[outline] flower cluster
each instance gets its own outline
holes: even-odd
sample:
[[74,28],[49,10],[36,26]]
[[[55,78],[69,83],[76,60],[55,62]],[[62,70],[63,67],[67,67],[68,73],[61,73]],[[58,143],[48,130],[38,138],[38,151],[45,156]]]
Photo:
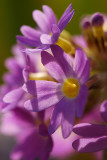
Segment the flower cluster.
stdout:
[[[107,147],[107,125],[105,125],[99,115],[99,109],[103,119],[107,124],[107,87],[106,83],[107,79],[107,44],[106,23],[107,19],[105,15],[98,13],[84,17],[81,23],[83,34],[78,36],[72,36],[64,29],[71,20],[74,14],[74,10],[72,10],[72,4],[70,4],[58,22],[51,8],[45,5],[43,7],[43,12],[37,10],[33,11],[33,19],[37,24],[37,28],[33,28],[29,26],[22,26],[21,29],[22,36],[18,35],[17,38],[17,43],[13,48],[13,57],[6,60],[6,65],[8,72],[4,74],[3,79],[4,83],[0,88],[0,92],[1,96],[0,101],[0,109],[3,114],[1,128],[1,133],[15,137],[17,143],[10,156],[12,160],[17,160],[21,159],[26,160],[34,160],[38,158],[41,160],[48,160],[50,156],[59,158],[63,158],[75,153],[74,149],[80,152],[94,152],[106,149]],[[77,134],[83,138],[77,139]],[[97,157],[99,155],[95,154],[93,155]],[[81,124],[74,124],[79,123],[80,120]]]

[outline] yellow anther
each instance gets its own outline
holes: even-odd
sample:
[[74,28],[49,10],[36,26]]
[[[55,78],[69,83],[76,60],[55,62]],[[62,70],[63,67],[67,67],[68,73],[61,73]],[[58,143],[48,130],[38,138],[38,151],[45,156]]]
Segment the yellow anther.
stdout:
[[104,48],[105,34],[103,30],[103,27],[101,26],[96,26],[94,27],[93,28],[93,34],[96,39],[100,50],[103,50]]
[[40,72],[38,73],[30,73],[29,76],[29,80],[47,80],[51,81],[54,80],[50,77],[52,76],[50,76],[45,72]]
[[57,42],[55,43],[58,45],[67,53],[70,54],[74,54],[75,53],[75,49],[69,40],[66,39],[62,37],[59,37]]
[[79,85],[78,81],[76,79],[72,78],[67,78],[64,83],[62,89],[63,92],[67,98],[74,98],[78,95],[80,86]]
[[102,38],[100,37],[105,38],[105,33],[104,35],[103,27],[101,26],[97,26],[93,27],[93,33],[96,38]]

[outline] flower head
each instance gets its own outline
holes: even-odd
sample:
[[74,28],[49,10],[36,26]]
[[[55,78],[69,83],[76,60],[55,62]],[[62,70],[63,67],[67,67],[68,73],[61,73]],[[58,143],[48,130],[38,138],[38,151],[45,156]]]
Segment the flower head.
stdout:
[[71,133],[75,118],[75,116],[80,117],[82,116],[87,99],[88,89],[87,85],[86,87],[86,81],[87,83],[89,77],[90,69],[89,61],[83,51],[79,49],[76,52],[74,61],[71,56],[63,52],[63,50],[58,46],[53,45],[51,48],[53,55],[49,54],[48,52],[44,51],[41,53],[42,61],[43,64],[50,75],[54,78],[56,82],[52,81],[35,81],[33,80],[27,81],[23,87],[24,90],[32,95],[33,98],[27,101],[26,101],[24,105],[26,109],[37,112],[44,110],[52,106],[55,106],[52,114],[50,123],[49,128],[49,132],[50,134],[54,133],[57,128],[58,128],[60,124],[62,128],[62,133],[64,138],[68,137]]

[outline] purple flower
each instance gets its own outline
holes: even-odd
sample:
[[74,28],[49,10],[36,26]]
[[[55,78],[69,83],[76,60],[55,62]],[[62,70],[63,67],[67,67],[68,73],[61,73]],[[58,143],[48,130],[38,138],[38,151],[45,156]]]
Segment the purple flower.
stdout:
[[39,121],[41,120],[36,117],[38,116],[33,115],[29,112],[24,109],[16,107],[12,112],[10,112],[5,114],[2,120],[1,132],[7,135],[16,137],[15,138],[17,143],[12,152],[10,156],[11,156],[11,160],[17,160],[21,159],[28,160],[34,160],[37,158],[39,158],[41,160],[48,160],[49,156],[53,146],[52,139],[48,132],[48,128],[46,126],[42,121],[38,127],[37,124],[39,119]]
[[[99,70],[103,70],[102,67],[107,60],[107,55],[103,56],[104,53],[105,55],[107,51],[106,40],[107,35],[106,32],[106,26],[107,16],[106,16],[103,14],[99,13],[95,13],[95,14],[87,16],[82,19],[81,26],[83,33],[82,35],[72,37],[72,40],[75,45],[81,48],[86,51],[86,54],[90,57],[94,64],[92,67],[95,69]],[[106,66],[107,65],[103,66],[106,68]]]
[[[73,131],[77,134],[83,137],[81,138],[80,138],[73,142],[73,146],[77,151],[86,153],[87,152],[96,152],[102,150],[107,149],[107,126],[105,123],[104,125],[98,124],[100,125],[96,124],[83,123],[79,124],[78,123],[75,127],[74,125]],[[107,122],[107,100],[105,100],[101,105],[101,110],[100,108],[101,115],[103,119],[105,122],[106,124]]]
[[[36,73],[43,70],[43,67],[39,65],[41,65],[40,58],[40,54],[33,55],[31,56],[26,54],[22,52],[21,51],[22,47],[17,45],[14,48],[13,46],[13,51],[14,57],[10,58],[9,57],[6,61],[6,66],[8,70],[8,71],[5,75],[4,73],[3,79],[5,83],[3,87],[1,87],[1,94],[2,96],[0,100],[1,105],[1,109],[3,112],[6,111],[10,110],[14,108],[18,105],[19,106],[23,106],[23,104],[26,98],[27,98],[23,89],[22,88],[23,85],[25,81],[26,81],[30,78],[31,80],[33,76],[34,77]],[[38,76],[38,79],[41,75],[41,72],[36,76]],[[46,76],[47,76],[45,71],[42,73]]]
[[[67,49],[69,53],[71,48],[72,48],[70,42],[69,42],[65,39],[64,41],[64,38],[60,37],[60,40],[59,37],[61,33],[72,18],[74,13],[74,9],[71,13],[72,5],[73,4],[70,4],[60,19],[58,23],[54,13],[53,12],[51,8],[45,5],[43,5],[43,12],[39,11],[40,10],[35,10],[33,13],[33,18],[36,23],[37,23],[38,27],[37,29],[32,28],[28,26],[23,26],[21,27],[21,31],[23,35],[24,36],[17,36],[17,39],[22,43],[31,47],[37,47],[34,49],[26,48],[25,51],[27,53],[34,53],[39,52],[47,49],[51,47],[49,46],[56,43],[61,45],[62,47],[62,43],[65,43],[66,47],[64,47],[66,51]],[[68,50],[67,48],[68,45]],[[58,40],[59,38],[59,42]],[[70,46],[70,50],[69,48]]]
[[88,81],[90,70],[90,66],[89,61],[83,51],[79,49],[76,51],[74,60],[73,62],[73,58],[69,55],[63,52],[63,50],[58,46],[53,45],[51,48],[53,55],[49,54],[48,52],[44,51],[41,53],[42,58],[42,62],[48,72],[56,81],[57,82],[47,81],[35,81],[33,80],[27,81],[23,87],[24,90],[32,95],[32,99],[29,100],[25,102],[24,106],[29,110],[37,112],[44,110],[50,107],[55,105],[51,118],[50,124],[49,127],[49,133],[51,134],[55,132],[57,128],[58,128],[60,124],[62,128],[62,134],[64,138],[67,138],[70,134],[71,133],[75,118],[75,116],[80,117],[82,116],[87,99],[88,89],[85,83]]
[[[24,92],[23,91],[21,88],[21,87],[23,84],[24,83],[22,71],[23,69],[26,65],[26,55],[24,53],[20,52],[20,48],[17,44],[16,46],[14,46],[12,50],[14,55],[14,57],[10,58],[7,59],[5,63],[6,66],[8,70],[8,72],[3,75],[3,79],[4,83],[5,83],[3,87],[1,87],[1,97],[2,97],[0,101],[1,105],[1,109],[2,111],[6,111],[14,108],[21,98]],[[7,99],[8,95],[11,95],[7,101]],[[4,98],[4,102],[3,100]]]

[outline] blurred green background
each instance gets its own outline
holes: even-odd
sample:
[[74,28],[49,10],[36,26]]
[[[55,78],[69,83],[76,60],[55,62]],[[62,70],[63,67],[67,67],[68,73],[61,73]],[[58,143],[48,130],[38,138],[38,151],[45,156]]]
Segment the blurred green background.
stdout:
[[[16,39],[15,38],[17,34],[20,34],[20,27],[24,24],[29,25],[33,27],[35,27],[35,24],[32,18],[32,11],[35,9],[41,9],[43,4],[45,4],[50,5],[59,19],[67,6],[71,3],[73,4],[73,8],[75,9],[75,14],[71,22],[67,27],[67,29],[72,33],[70,34],[75,34],[80,33],[79,25],[80,17],[85,14],[93,13],[98,11],[101,12],[107,12],[107,1],[105,0],[89,0],[91,1],[85,0],[0,0],[0,21],[1,19],[0,26],[0,50],[1,54],[0,63],[1,64],[0,71],[0,75],[1,77],[4,71],[5,71],[4,62],[5,58],[11,56],[11,49],[12,45],[16,43]],[[0,80],[1,82],[1,78]]]
[[[3,73],[4,73],[6,69],[5,70],[4,62],[7,57],[11,56],[11,48],[16,42],[16,38],[15,38],[17,34],[21,34],[20,31],[20,27],[24,24],[29,25],[33,27],[35,27],[35,24],[32,18],[32,11],[35,9],[41,9],[43,4],[46,4],[50,6],[54,11],[58,18],[59,19],[66,8],[70,3],[72,3],[75,10],[75,14],[72,20],[68,26],[67,25],[67,29],[72,33],[70,34],[79,34],[80,32],[79,24],[81,16],[85,14],[90,14],[96,12],[100,12],[107,13],[107,1],[105,0],[57,0],[0,0],[0,56],[1,54],[0,61],[1,66],[0,69],[0,74],[1,78]],[[12,141],[7,138],[4,137],[0,137],[1,146],[0,149],[0,156],[2,155],[2,159],[1,156],[0,159],[4,160],[8,160],[8,154],[6,155],[11,149],[12,147]],[[0,83],[1,81],[2,77],[1,79],[0,77]],[[4,150],[3,148],[4,145]]]

